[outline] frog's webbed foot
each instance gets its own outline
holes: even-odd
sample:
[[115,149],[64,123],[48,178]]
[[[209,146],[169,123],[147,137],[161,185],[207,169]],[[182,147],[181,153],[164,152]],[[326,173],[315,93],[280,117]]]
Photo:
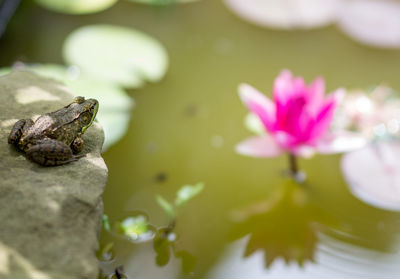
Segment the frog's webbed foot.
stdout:
[[17,145],[23,133],[29,129],[34,123],[31,119],[21,119],[15,123],[12,129],[8,138],[8,143],[11,144]]
[[78,160],[80,158],[84,156],[77,156],[73,155],[71,148],[66,144],[60,141],[52,139],[44,139],[39,141],[34,145],[30,146],[26,152],[28,158],[33,161],[41,165],[46,166],[56,166],[61,165]]
[[80,153],[81,152],[83,148],[83,144],[84,142],[82,138],[78,137],[76,137],[72,143],[71,146],[71,148],[74,154]]

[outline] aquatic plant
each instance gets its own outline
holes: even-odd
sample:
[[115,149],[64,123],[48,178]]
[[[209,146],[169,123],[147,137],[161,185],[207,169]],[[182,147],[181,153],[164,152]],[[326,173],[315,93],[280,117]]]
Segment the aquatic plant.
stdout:
[[176,258],[180,258],[182,265],[182,271],[186,274],[190,273],[195,268],[196,258],[187,251],[183,250],[178,250],[175,245],[175,243],[177,236],[174,232],[178,210],[184,206],[189,201],[203,191],[204,187],[204,183],[198,183],[195,185],[184,185],[177,191],[175,201],[172,203],[169,202],[160,195],[156,196],[157,202],[169,218],[169,223],[167,227],[162,227],[158,228],[153,244],[154,251],[156,252],[156,262],[158,266],[165,266],[169,261],[172,254]]
[[286,152],[289,156],[290,172],[298,181],[304,180],[304,175],[299,171],[296,158],[299,156],[304,157],[309,157],[317,151],[321,153],[334,153],[344,151],[350,147],[358,146],[358,139],[347,133],[335,134],[329,131],[335,109],[341,98],[345,93],[344,89],[339,89],[325,97],[325,86],[324,79],[320,77],[315,79],[308,87],[302,77],[294,77],[289,70],[283,70],[275,80],[273,90],[273,101],[248,84],[240,84],[239,89],[239,94],[242,101],[252,113],[258,117],[262,124],[265,132],[260,136],[252,137],[237,145],[236,152],[246,155],[258,157],[274,157]]
[[246,206],[231,212],[230,218],[234,226],[230,234],[231,240],[238,240],[243,238],[247,238],[246,246],[243,257],[247,258],[257,252],[263,252],[265,265],[268,269],[276,259],[283,259],[287,264],[294,262],[301,266],[308,262],[314,261],[316,248],[318,241],[318,234],[324,230],[326,226],[331,227],[337,227],[337,220],[322,208],[313,203],[309,195],[305,189],[297,186],[293,180],[286,179],[269,197],[264,200]]
[[[204,183],[198,183],[194,185],[183,185],[176,193],[176,197],[174,202],[170,202],[159,195],[156,196],[156,200],[168,217],[168,224],[161,226],[155,226],[150,223],[149,219],[145,214],[137,212],[133,215],[129,215],[121,221],[117,221],[111,227],[108,215],[103,215],[102,221],[104,229],[110,233],[114,237],[127,240],[135,244],[143,242],[153,241],[153,248],[156,255],[155,261],[158,266],[163,266],[167,265],[172,257],[181,260],[182,270],[187,275],[195,269],[196,259],[192,254],[185,250],[179,249],[176,244],[178,236],[175,232],[176,223],[178,212],[186,203],[203,191],[204,187]],[[114,242],[108,242],[101,250],[98,256],[105,263],[109,262],[114,259],[116,254],[114,246]],[[113,267],[112,271],[114,275],[118,273],[117,269],[118,267],[113,265],[120,263],[110,263]],[[109,271],[102,270],[107,274]]]
[[204,184],[202,183],[198,183],[195,185],[185,185],[180,188],[177,192],[175,201],[172,203],[169,202],[161,196],[157,194],[156,198],[157,202],[164,211],[169,218],[172,223],[176,218],[178,210],[183,206],[190,200],[199,194],[204,188]]

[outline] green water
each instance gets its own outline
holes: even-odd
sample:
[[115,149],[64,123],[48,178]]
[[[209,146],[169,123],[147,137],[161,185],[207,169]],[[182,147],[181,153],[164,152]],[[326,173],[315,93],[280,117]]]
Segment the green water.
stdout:
[[[288,185],[282,174],[287,164],[287,158],[257,159],[239,156],[234,151],[234,145],[250,135],[242,123],[247,112],[237,96],[238,83],[246,82],[266,92],[270,92],[273,81],[282,68],[287,68],[311,81],[317,75],[325,76],[328,91],[341,87],[364,87],[385,82],[399,91],[400,51],[380,50],[372,49],[353,42],[334,27],[310,31],[285,32],[263,29],[246,23],[231,14],[220,1],[206,0],[197,3],[167,7],[151,7],[122,1],[112,8],[102,13],[85,16],[69,16],[48,12],[28,3],[23,5],[11,23],[7,32],[0,42],[1,49],[0,66],[8,66],[17,59],[25,62],[62,63],[61,48],[64,38],[78,26],[96,23],[109,23],[137,28],[159,39],[167,49],[170,57],[170,67],[166,76],[160,83],[147,85],[142,89],[129,92],[136,102],[128,132],[123,139],[103,154],[109,170],[109,179],[104,198],[105,211],[112,220],[117,220],[136,210],[145,211],[154,225],[167,225],[167,218],[155,200],[156,193],[170,199],[182,184],[204,182],[206,189],[180,212],[175,231],[179,237],[176,246],[188,251],[197,258],[196,269],[189,275],[180,274],[180,261],[171,261],[166,267],[160,268],[156,266],[151,243],[135,244],[111,237],[108,233],[102,232],[101,247],[110,241],[116,242],[116,252],[131,278],[265,278],[392,278],[398,272],[399,248],[400,214],[371,207],[351,195],[340,171],[340,156],[316,156],[309,160],[300,160],[301,167],[308,175],[308,184],[301,189]],[[303,254],[303,267],[299,272],[294,266],[280,267],[279,259],[266,270],[262,254],[256,252],[245,260],[242,255],[246,241],[232,242],[250,233],[256,240],[250,253],[258,248],[271,256]],[[257,212],[247,223],[233,224],[233,213],[244,208],[249,216]],[[297,273],[284,277],[284,272],[294,269]]]

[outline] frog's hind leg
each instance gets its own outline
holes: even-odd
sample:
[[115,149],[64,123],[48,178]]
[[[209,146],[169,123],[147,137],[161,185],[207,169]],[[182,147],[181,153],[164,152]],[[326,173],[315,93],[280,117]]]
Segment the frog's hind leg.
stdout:
[[11,144],[17,145],[23,133],[29,129],[34,123],[31,119],[21,119],[15,123],[12,129],[8,138],[8,143]]
[[46,166],[56,166],[66,164],[77,160],[83,156],[75,156],[69,146],[63,142],[52,139],[44,139],[39,141],[34,145],[30,146],[26,152],[28,158],[33,161],[41,165]]
[[81,152],[83,148],[83,144],[84,142],[82,138],[80,137],[76,137],[72,143],[71,146],[71,148],[74,154],[80,153]]

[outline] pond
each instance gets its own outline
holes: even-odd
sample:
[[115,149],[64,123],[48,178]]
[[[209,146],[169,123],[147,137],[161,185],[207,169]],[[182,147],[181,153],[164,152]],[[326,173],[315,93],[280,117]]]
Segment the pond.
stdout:
[[205,278],[209,279],[234,278],[396,278],[400,272],[400,212],[369,205],[352,194],[341,170],[342,155],[317,155],[310,159],[300,159],[300,167],[307,175],[307,183],[299,187],[283,175],[288,163],[285,156],[268,159],[246,157],[235,153],[235,145],[251,134],[243,124],[247,111],[237,95],[238,84],[245,82],[270,95],[273,81],[282,69],[291,69],[294,74],[304,76],[308,83],[321,74],[325,79],[328,93],[339,87],[352,88],[365,88],[383,83],[399,90],[400,50],[371,48],[352,41],[334,26],[310,30],[287,31],[268,29],[249,24],[230,12],[221,1],[204,0],[198,2],[168,6],[151,6],[122,1],[100,13],[76,16],[53,13],[30,3],[22,3],[1,40],[0,67],[8,67],[16,61],[28,63],[63,63],[61,48],[66,37],[78,27],[96,23],[111,24],[135,28],[155,38],[165,46],[169,57],[169,67],[162,81],[127,91],[135,102],[126,134],[102,154],[110,172],[104,199],[104,211],[112,223],[142,212],[154,226],[168,226],[169,219],[156,200],[157,194],[172,201],[181,185],[203,182],[205,188],[179,212],[174,227],[175,239],[174,243],[175,251],[186,251],[195,262],[185,273],[182,269],[178,252],[162,267],[158,267],[152,241],[133,242],[103,229],[100,241],[101,249],[112,242],[117,262],[102,263],[104,270],[112,270],[121,265],[128,278]]

